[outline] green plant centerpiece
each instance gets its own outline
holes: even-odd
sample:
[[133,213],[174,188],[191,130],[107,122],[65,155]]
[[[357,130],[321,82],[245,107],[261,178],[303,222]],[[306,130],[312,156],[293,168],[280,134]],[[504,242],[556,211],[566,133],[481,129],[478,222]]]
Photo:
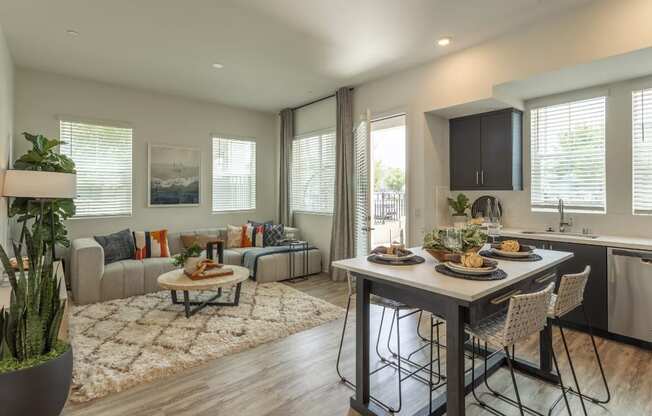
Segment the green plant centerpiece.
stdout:
[[[45,246],[39,238],[26,231],[25,244],[28,260],[27,270],[23,269],[19,261],[19,270],[14,269],[4,248],[0,244],[0,258],[11,285],[10,305],[8,311],[4,308],[0,310],[0,374],[35,366],[58,357],[69,349],[69,345],[60,341],[58,337],[65,308],[65,300],[60,300],[60,282],[57,277],[50,252],[43,250]],[[14,251],[17,257],[21,249],[16,245]]]
[[192,245],[187,248],[183,250],[178,254],[173,257],[173,264],[178,267],[184,267],[189,259],[200,258],[201,254],[203,250],[197,243],[193,243]]
[[465,194],[461,193],[455,198],[447,198],[448,204],[451,209],[454,216],[466,216],[466,211],[470,208],[469,199]]
[[[49,139],[42,135],[34,135],[24,131],[23,135],[27,141],[31,143],[32,148],[14,162],[14,169],[21,170],[43,171],[63,173],[75,173],[75,163],[67,156],[56,152],[56,147],[64,143],[56,139]],[[35,220],[32,226],[32,234],[36,239],[36,234],[40,233],[39,239],[50,245],[50,222],[53,217],[55,243],[68,247],[70,243],[63,222],[75,214],[75,207],[73,199],[57,199],[45,205],[42,217],[43,226],[39,227]],[[24,224],[41,216],[39,204],[30,203],[33,198],[15,198],[9,209],[9,217],[17,217],[17,221]],[[51,210],[54,215],[50,215]]]
[[444,244],[444,236],[447,230],[436,229],[429,232],[424,236],[423,248],[440,261],[448,261],[451,255],[465,253],[470,251],[475,252],[479,251],[482,246],[487,243],[487,234],[483,232],[479,225],[470,225],[460,229],[462,244],[461,249],[451,249]]

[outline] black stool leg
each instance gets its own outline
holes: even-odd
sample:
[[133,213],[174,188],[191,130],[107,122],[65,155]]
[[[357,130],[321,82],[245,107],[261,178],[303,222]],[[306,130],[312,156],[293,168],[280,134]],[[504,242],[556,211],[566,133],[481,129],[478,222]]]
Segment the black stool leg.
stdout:
[[343,382],[347,381],[345,377],[342,374],[340,370],[340,365],[341,355],[345,333],[347,325],[348,317],[350,309],[351,299],[352,296],[349,296],[348,299],[343,326],[340,340],[337,357],[336,368],[337,373],[340,378]]
[[611,398],[610,390],[608,385],[599,353],[597,347],[594,336],[592,327],[587,313],[585,309],[583,303],[581,306],[582,310],[588,329],[593,348],[599,368],[604,385],[607,397],[606,399],[602,400],[591,398],[589,399],[596,403],[605,404],[609,402]]
[[512,359],[509,356],[509,349],[510,348],[506,347],[504,349],[507,357],[507,361],[510,372],[518,404],[519,409],[521,416],[524,416],[524,411],[517,385],[514,372],[512,363]]
[[[570,416],[572,416],[571,409],[568,400],[565,386],[564,386],[561,373],[559,369],[558,363],[557,359],[556,354],[552,345],[553,340],[550,339],[551,348],[551,352],[555,369],[559,378],[559,382],[562,392],[564,401],[566,405],[567,411]],[[550,415],[554,406],[550,408],[549,415]]]
[[559,328],[561,335],[564,347],[574,381],[583,411],[585,416],[588,416],[584,401],[583,396],[581,392],[579,384],[572,360],[568,347],[564,332],[562,327],[560,324]]

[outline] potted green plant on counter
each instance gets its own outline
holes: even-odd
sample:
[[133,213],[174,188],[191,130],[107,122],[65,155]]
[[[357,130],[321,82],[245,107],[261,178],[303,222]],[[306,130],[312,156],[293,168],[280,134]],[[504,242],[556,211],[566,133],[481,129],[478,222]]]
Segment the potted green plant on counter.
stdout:
[[466,213],[470,206],[468,197],[464,193],[459,193],[456,198],[449,198],[447,199],[449,207],[451,208],[452,212],[453,225],[458,228],[465,226],[467,222],[467,215]]
[[[0,259],[11,286],[10,303],[8,309],[3,306],[0,310],[0,401],[3,415],[27,415],[54,416],[60,414],[67,399],[72,378],[72,347],[58,338],[65,310],[65,300],[60,299],[60,285],[64,283],[59,281],[55,272],[51,254],[37,232],[34,236],[26,230],[24,240],[28,261],[25,267],[18,261],[19,271],[13,268],[4,247],[0,246]],[[14,251],[18,258],[21,250],[22,243],[14,246]]]

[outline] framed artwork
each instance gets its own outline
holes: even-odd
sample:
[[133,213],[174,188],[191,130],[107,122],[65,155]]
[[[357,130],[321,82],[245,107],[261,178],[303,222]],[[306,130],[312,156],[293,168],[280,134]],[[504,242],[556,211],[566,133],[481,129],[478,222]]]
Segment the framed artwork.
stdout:
[[154,144],[148,143],[148,207],[157,207],[199,206],[201,202],[201,151],[197,148],[188,148]]

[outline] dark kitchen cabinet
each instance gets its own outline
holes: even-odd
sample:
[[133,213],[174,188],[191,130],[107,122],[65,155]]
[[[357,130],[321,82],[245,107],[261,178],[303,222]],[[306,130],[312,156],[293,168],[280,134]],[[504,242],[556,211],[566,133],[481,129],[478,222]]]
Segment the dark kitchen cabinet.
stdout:
[[471,189],[479,184],[480,180],[480,173],[482,161],[480,152],[474,149],[480,149],[481,143],[481,118],[460,119],[454,119],[450,121],[450,163],[451,189]]
[[[607,251],[606,247],[563,242],[550,242],[551,246],[553,250],[574,252],[574,258],[562,265],[559,270],[561,274],[569,274],[582,272],[587,264],[591,267],[591,271],[584,295],[584,306],[590,321],[593,327],[604,331],[608,331],[607,276]],[[580,307],[565,316],[562,320],[577,325],[585,326],[585,321]]]
[[449,123],[450,131],[450,184],[451,190],[522,190],[522,113],[514,109],[506,109],[497,111],[451,119]]
[[[560,276],[564,274],[572,274],[581,272],[587,264],[591,267],[591,271],[584,295],[584,306],[593,327],[604,331],[608,330],[607,270],[607,248],[602,246],[541,240],[516,238],[522,244],[530,245],[542,249],[572,252],[574,257],[560,266],[559,271]],[[562,320],[576,327],[587,327],[580,307],[564,316]],[[512,239],[511,237],[502,237],[501,240]]]

